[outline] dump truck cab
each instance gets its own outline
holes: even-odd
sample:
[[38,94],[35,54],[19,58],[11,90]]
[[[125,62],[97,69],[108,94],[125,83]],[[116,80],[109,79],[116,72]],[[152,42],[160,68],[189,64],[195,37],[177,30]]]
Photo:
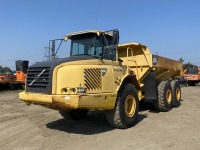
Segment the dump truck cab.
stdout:
[[[76,33],[68,34],[62,40],[71,42],[70,53],[70,57],[61,59],[57,59],[55,58],[51,60],[35,64],[29,67],[27,74],[26,88],[25,92],[21,93],[20,98],[30,104],[32,103],[42,105],[56,109],[63,109],[68,110],[80,108],[81,109],[113,109],[117,95],[117,91],[122,80],[127,73],[127,68],[121,66],[121,60],[118,59],[117,51],[119,39],[119,34],[118,30],[113,30],[105,32],[97,31],[85,31]],[[52,48],[53,54],[55,51],[55,42],[56,41],[52,40]],[[38,100],[38,96],[42,98]]]

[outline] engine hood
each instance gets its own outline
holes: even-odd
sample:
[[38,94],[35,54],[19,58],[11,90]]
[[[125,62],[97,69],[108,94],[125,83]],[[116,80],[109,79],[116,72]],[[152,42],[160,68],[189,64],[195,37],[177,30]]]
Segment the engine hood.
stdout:
[[84,56],[76,56],[60,59],[58,59],[37,63],[29,67],[27,74],[26,87],[26,91],[29,92],[42,93],[51,94],[52,92],[52,83],[53,71],[55,67],[61,64],[69,62],[74,62],[84,60],[93,60],[98,59],[91,56],[87,56],[83,55]]
[[52,71],[56,66],[57,66],[63,63],[76,61],[87,60],[98,59],[91,56],[85,55],[81,55],[83,56],[74,56],[60,59],[56,59],[42,62],[37,63],[31,66],[30,65],[30,69],[32,67],[50,67]]

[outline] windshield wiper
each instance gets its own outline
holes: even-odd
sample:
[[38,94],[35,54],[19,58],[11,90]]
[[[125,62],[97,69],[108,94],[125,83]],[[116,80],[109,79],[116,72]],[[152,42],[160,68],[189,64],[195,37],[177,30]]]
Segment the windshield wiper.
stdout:
[[89,55],[95,58],[100,58],[100,56],[93,55]]

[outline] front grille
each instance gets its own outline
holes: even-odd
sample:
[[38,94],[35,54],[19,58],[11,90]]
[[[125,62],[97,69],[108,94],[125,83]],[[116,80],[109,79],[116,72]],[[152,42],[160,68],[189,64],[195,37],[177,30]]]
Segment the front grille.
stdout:
[[52,70],[51,72],[50,67],[30,67],[28,70],[27,75],[26,86],[27,92],[45,93],[51,94],[49,93],[51,93],[52,77]]
[[101,69],[99,68],[92,68],[90,69],[84,69],[84,76],[85,86],[87,89],[87,91],[101,91],[102,89],[102,84]]

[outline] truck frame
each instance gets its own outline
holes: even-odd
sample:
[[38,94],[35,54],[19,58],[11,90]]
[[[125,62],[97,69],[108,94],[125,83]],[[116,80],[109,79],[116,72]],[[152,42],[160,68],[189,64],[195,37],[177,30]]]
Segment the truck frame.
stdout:
[[26,88],[25,91],[19,94],[20,99],[29,105],[34,104],[58,110],[63,117],[67,118],[80,119],[86,116],[87,112],[94,109],[105,110],[105,114],[108,122],[111,126],[124,129],[133,126],[137,118],[139,109],[139,101],[146,99],[153,100],[155,107],[158,111],[168,111],[180,105],[181,95],[180,85],[174,78],[182,73],[182,66],[180,62],[159,56],[151,54],[147,46],[137,43],[118,44],[119,42],[119,31],[115,29],[106,32],[102,31],[93,30],[78,32],[66,35],[64,39],[59,39],[62,41],[66,41],[71,40],[70,57],[62,59],[56,59],[55,40],[51,40],[52,46],[52,60],[35,64],[29,67],[27,74]]

